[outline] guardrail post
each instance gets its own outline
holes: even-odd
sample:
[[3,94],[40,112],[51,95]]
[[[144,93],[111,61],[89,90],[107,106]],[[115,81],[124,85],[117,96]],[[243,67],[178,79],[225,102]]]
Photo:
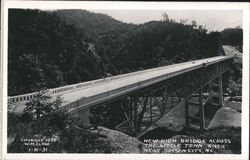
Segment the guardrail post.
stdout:
[[76,102],[77,102],[76,105],[77,103],[76,109],[79,105],[79,100],[78,98]]

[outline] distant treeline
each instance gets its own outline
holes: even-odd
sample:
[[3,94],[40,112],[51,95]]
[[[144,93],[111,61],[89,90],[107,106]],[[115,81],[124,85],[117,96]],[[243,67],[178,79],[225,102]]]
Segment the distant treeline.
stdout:
[[44,87],[51,88],[100,78],[150,68],[196,59],[208,57],[217,56],[221,45],[226,44],[241,46],[242,50],[242,28],[229,28],[219,32],[208,32],[203,26],[199,25],[194,21],[190,24],[179,23],[164,16],[162,21],[153,21],[139,25],[123,23],[103,14],[97,14],[82,10],[67,10],[49,11],[31,10],[9,9],[8,58],[8,95],[17,95],[37,91]]

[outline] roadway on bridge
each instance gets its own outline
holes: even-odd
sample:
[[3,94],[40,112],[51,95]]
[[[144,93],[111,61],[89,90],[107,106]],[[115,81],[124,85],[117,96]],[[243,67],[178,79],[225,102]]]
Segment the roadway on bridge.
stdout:
[[224,59],[226,57],[224,56],[217,56],[219,57],[215,57],[198,60],[181,63],[167,66],[163,67],[161,67],[157,70],[150,70],[147,72],[140,73],[130,76],[124,77],[120,79],[112,80],[112,81],[101,84],[87,88],[82,88],[78,90],[75,90],[70,92],[62,93],[61,96],[63,99],[63,105],[76,101],[84,97],[88,97],[100,94],[105,92],[114,90],[125,86],[143,81],[164,75],[166,75],[180,71],[189,68],[201,65],[201,64],[215,61]]

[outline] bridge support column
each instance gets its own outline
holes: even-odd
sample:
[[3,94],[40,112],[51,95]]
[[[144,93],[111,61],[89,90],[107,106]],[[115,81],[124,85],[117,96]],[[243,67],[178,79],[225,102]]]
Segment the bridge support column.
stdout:
[[219,88],[218,92],[219,104],[221,106],[223,106],[223,90],[222,79],[222,75],[220,75],[219,78]]
[[189,115],[189,96],[185,101],[185,107],[184,105],[185,109],[185,123],[186,127],[189,127],[190,126]]
[[212,97],[213,92],[212,87],[212,82],[209,82],[208,87],[209,92],[208,99],[208,104],[212,104],[212,103],[213,97],[212,99],[213,95]]
[[73,114],[70,115],[74,118],[73,119],[77,120],[77,123],[83,125],[81,124],[85,125],[89,125],[90,123],[90,109],[88,108],[84,108],[80,109],[78,112],[74,112]]
[[202,97],[203,92],[203,88],[202,87],[199,91],[199,114],[200,124],[200,128],[201,130],[205,129],[205,117],[204,112],[203,99],[203,95]]

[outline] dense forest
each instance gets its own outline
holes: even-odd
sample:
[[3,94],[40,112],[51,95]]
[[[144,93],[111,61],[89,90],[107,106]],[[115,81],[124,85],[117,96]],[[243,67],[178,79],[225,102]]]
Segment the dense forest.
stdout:
[[164,15],[161,21],[153,21],[138,25],[125,23],[118,21],[107,15],[94,13],[84,10],[59,10],[51,11],[31,10],[9,9],[8,50],[8,95],[11,96],[37,91],[43,88],[53,88],[61,86],[100,78],[112,75],[116,75],[129,72],[171,64],[200,58],[216,56],[222,44],[238,45],[242,50],[242,29],[238,27],[226,29],[220,32],[208,32],[203,26],[199,25],[194,21],[190,24],[180,23],[173,20]]

